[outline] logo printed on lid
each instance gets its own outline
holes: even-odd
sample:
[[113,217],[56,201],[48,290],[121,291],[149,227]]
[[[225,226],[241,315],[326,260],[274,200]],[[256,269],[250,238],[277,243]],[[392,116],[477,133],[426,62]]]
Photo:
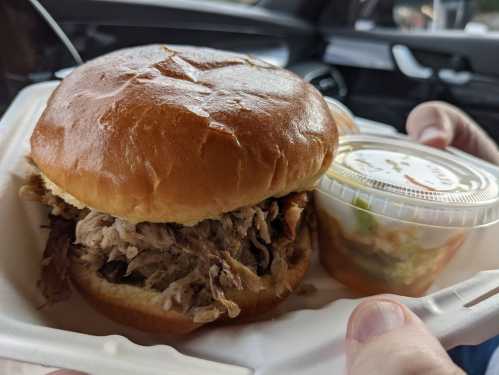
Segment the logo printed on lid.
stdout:
[[458,176],[450,170],[441,165],[430,160],[426,160],[419,157],[394,151],[367,149],[361,149],[359,150],[353,150],[345,156],[344,162],[344,166],[358,173],[383,182],[397,186],[403,186],[430,191],[451,191],[458,190],[461,184]]

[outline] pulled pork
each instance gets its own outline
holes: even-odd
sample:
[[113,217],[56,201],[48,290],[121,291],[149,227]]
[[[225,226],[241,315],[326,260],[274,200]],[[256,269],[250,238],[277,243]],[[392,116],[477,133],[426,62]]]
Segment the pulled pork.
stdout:
[[68,296],[67,269],[70,255],[96,270],[100,276],[112,283],[125,283],[161,292],[160,304],[167,310],[175,308],[190,315],[195,322],[203,323],[210,322],[225,314],[232,318],[240,314],[240,307],[225,294],[231,290],[250,290],[258,293],[262,287],[261,276],[272,275],[278,295],[283,294],[290,288],[286,283],[286,274],[290,261],[300,256],[301,249],[294,246],[295,235],[308,200],[307,193],[295,193],[279,199],[268,199],[253,207],[246,207],[224,214],[219,219],[207,219],[193,226],[186,226],[170,223],[147,223],[132,224],[122,219],[92,210],[79,210],[53,195],[44,187],[42,179],[35,174],[21,190],[21,194],[27,199],[36,200],[51,207],[51,233],[45,249],[40,286],[43,293],[49,302],[56,302]]

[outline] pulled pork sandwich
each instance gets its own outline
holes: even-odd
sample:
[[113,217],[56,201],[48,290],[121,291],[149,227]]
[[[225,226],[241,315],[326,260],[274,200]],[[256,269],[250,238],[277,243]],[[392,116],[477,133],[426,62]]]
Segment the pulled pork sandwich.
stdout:
[[337,142],[337,129],[327,105],[318,91],[290,72],[245,55],[200,48],[153,45],[118,51],[93,60],[76,69],[55,90],[31,137],[31,158],[36,171],[21,191],[22,196],[50,206],[50,233],[42,262],[41,290],[49,302],[61,301],[69,296],[69,280],[91,304],[114,320],[148,331],[178,334],[187,333],[207,323],[239,317],[251,318],[272,308],[298,286],[308,266],[311,248],[311,236],[307,218],[311,209],[308,192],[331,163]]

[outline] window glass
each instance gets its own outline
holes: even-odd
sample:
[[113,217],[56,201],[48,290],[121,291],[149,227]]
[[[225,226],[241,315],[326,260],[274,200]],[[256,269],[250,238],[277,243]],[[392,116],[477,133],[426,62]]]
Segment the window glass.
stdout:
[[468,28],[476,23],[479,28],[482,24],[487,30],[499,31],[499,0],[479,0],[477,5],[477,9],[471,21],[466,27]]
[[0,60],[0,116],[17,93],[25,86],[34,83],[51,79],[54,72],[60,69],[76,65],[76,61],[49,24],[28,1],[10,0],[0,0]]
[[360,0],[359,16],[355,26],[359,29],[378,27],[393,27],[403,30],[426,30],[430,31],[447,30],[462,30],[472,33],[486,33],[492,31],[499,31],[499,0]]
[[241,4],[252,5],[256,4],[259,0],[197,0],[200,1],[206,1],[217,2],[232,3]]

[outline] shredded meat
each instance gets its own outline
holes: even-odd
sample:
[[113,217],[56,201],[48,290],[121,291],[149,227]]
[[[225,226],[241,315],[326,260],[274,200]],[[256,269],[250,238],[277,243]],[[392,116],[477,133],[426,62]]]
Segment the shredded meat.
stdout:
[[254,249],[258,251],[259,265],[261,269],[267,269],[270,263],[270,252],[268,248],[258,240],[257,236],[254,230],[250,230],[249,232],[249,236],[251,243],[254,247]]
[[46,298],[50,301],[55,302],[67,297],[69,292],[66,271],[69,262],[68,255],[76,257],[97,271],[100,276],[112,283],[126,283],[161,292],[160,302],[165,309],[177,309],[191,315],[194,321],[202,323],[213,321],[224,314],[232,318],[240,314],[240,307],[226,296],[228,291],[245,289],[258,292],[263,288],[261,276],[271,275],[280,296],[290,289],[286,281],[288,265],[294,255],[294,241],[302,214],[307,204],[308,198],[306,193],[295,193],[279,199],[269,199],[253,207],[246,207],[227,213],[216,219],[207,219],[193,226],[184,226],[176,224],[144,223],[134,224],[106,214],[91,210],[78,210],[52,194],[44,187],[41,177],[33,177],[21,190],[21,194],[28,199],[39,201],[52,207],[51,233],[44,256],[40,286]]
[[209,283],[213,299],[224,307],[229,317],[233,318],[240,314],[240,309],[238,305],[234,302],[226,298],[220,281],[222,270],[218,265],[212,265],[209,270]]
[[25,200],[38,202],[46,205],[51,208],[51,214],[54,216],[60,216],[63,218],[70,220],[74,220],[87,213],[87,210],[80,210],[73,206],[68,204],[60,198],[54,195],[44,187],[42,177],[38,174],[34,174],[29,177],[27,184],[23,185],[19,191],[20,197]]
[[44,251],[41,270],[41,281],[39,285],[41,291],[46,300],[52,302],[58,302],[67,299],[71,294],[67,270],[69,263],[68,255],[74,236],[74,223],[70,221],[55,216],[51,216],[51,231]]
[[164,302],[163,303],[163,307],[167,310],[171,309],[175,304],[182,307],[182,309],[185,313],[192,304],[192,300],[194,296],[194,288],[191,287],[195,283],[202,281],[202,276],[199,269],[195,269],[184,277],[174,281],[170,283],[163,293]]
[[315,294],[317,291],[318,290],[316,286],[312,284],[302,284],[295,290],[295,294],[299,296],[302,296],[307,297]]
[[255,227],[257,230],[260,236],[266,244],[270,244],[271,242],[271,236],[269,226],[267,221],[266,220],[268,213],[263,211],[260,207],[256,207],[255,222]]
[[288,264],[286,255],[288,251],[289,241],[283,240],[282,239],[277,243],[273,245],[273,252],[274,258],[271,264],[270,270],[272,275],[273,275],[276,286],[276,292],[278,296],[284,295],[287,291],[291,289],[287,281],[286,277],[288,269]]
[[307,205],[308,199],[307,195],[304,192],[299,194],[291,194],[284,198],[284,203],[283,207],[284,215],[284,221],[286,225],[286,232],[289,238],[293,240],[296,238],[296,234],[299,222],[302,216],[303,211]]

